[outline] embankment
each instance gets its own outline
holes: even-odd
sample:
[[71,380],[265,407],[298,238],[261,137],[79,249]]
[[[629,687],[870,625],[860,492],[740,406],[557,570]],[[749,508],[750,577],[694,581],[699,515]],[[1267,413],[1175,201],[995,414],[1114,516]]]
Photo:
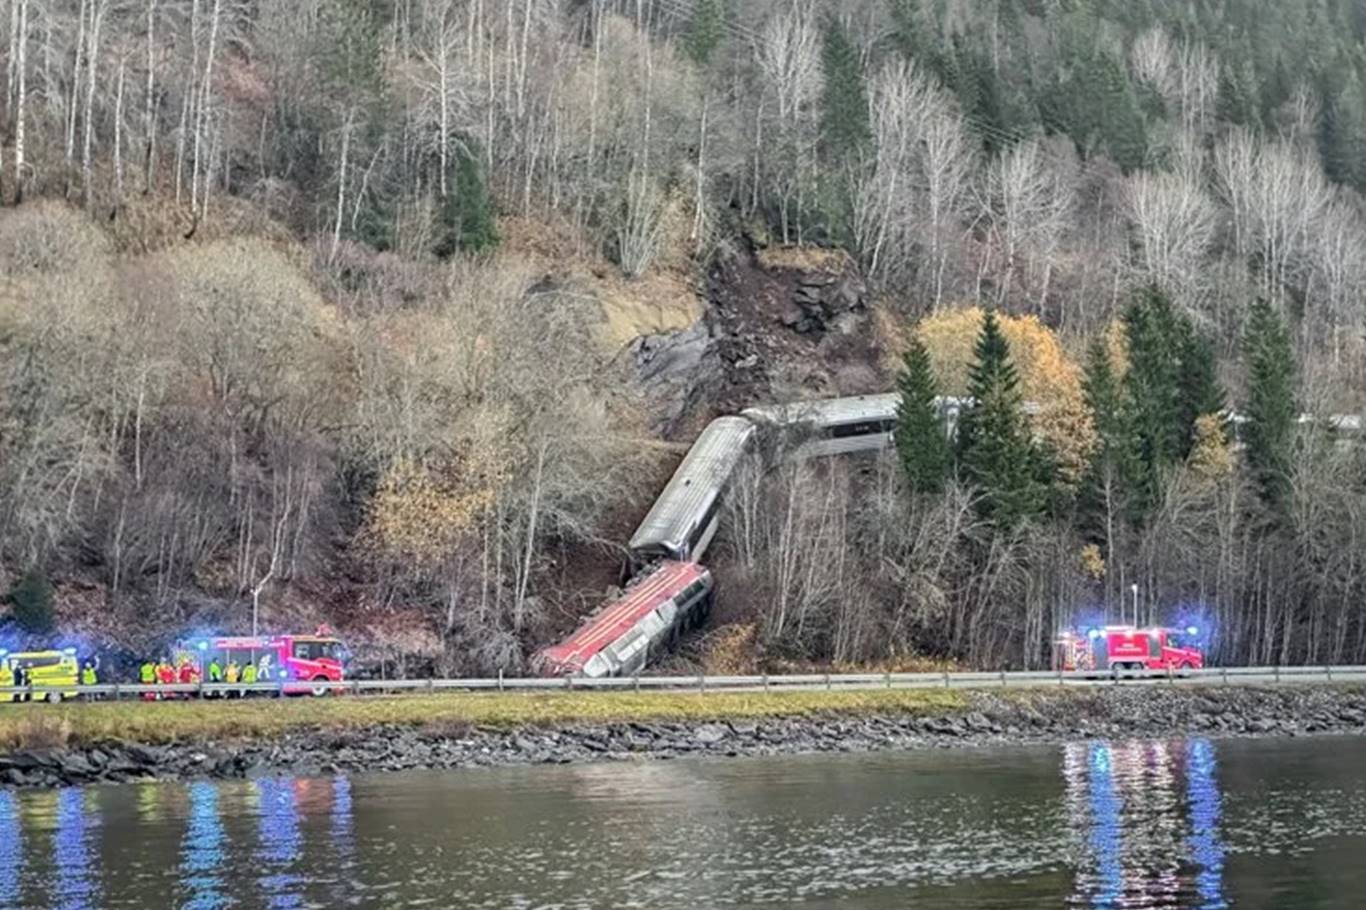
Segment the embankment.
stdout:
[[1366,686],[1295,685],[1261,688],[1210,686],[1120,686],[1116,687],[963,691],[928,690],[762,693],[595,693],[468,695],[310,700],[0,706],[0,787],[42,787],[155,779],[238,778],[276,773],[321,774],[603,761],[892,750],[1098,738],[1142,738],[1189,734],[1228,736],[1366,733]]

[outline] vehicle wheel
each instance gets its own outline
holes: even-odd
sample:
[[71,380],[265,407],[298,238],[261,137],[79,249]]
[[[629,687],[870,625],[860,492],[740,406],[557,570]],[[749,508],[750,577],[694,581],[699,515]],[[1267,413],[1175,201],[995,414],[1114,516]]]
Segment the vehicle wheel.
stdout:
[[327,681],[325,677],[319,676],[314,678],[314,683],[324,683],[321,685],[314,685],[311,689],[311,695],[315,697],[322,697],[328,695],[329,689],[325,684]]
[[58,692],[49,692],[46,696],[46,701],[51,704],[59,704],[62,700],[62,693]]

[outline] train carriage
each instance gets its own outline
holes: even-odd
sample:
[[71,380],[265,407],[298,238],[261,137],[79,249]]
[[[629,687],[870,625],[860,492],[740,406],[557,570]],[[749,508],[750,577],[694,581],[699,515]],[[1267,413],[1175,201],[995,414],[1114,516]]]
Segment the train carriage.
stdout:
[[650,657],[671,644],[683,630],[700,624],[709,610],[714,588],[712,575],[697,563],[667,561],[642,576],[620,596],[606,605],[568,639],[539,653],[535,661],[540,673],[549,676],[580,676],[594,678],[631,675],[643,669]]
[[632,537],[629,546],[636,564],[643,565],[657,560],[696,561],[702,558],[717,530],[723,498],[738,465],[751,446],[756,427],[743,417],[721,417],[707,426],[685,457],[666,487]]

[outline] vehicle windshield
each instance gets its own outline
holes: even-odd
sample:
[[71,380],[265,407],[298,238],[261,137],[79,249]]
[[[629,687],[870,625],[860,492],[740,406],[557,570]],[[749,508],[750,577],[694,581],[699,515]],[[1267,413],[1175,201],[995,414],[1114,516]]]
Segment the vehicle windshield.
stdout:
[[343,659],[343,649],[340,642],[333,640],[295,640],[293,647],[292,657],[299,660],[316,661],[326,659],[339,661]]
[[49,667],[61,664],[62,659],[59,655],[37,657],[17,656],[12,657],[10,661],[12,668],[29,669]]

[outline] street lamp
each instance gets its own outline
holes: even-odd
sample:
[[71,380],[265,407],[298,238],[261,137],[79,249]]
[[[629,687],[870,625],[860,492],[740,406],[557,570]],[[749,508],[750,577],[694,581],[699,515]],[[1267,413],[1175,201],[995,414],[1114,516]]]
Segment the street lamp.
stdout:
[[1139,586],[1135,583],[1130,586],[1133,597],[1133,622],[1136,627],[1139,623],[1139,615],[1138,598]]

